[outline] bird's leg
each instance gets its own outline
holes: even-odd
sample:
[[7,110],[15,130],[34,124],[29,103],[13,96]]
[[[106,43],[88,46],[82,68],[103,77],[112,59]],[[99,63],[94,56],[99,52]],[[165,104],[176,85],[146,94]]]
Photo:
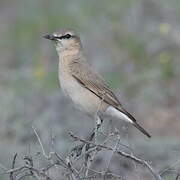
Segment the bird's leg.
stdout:
[[[80,144],[74,147],[71,151],[71,156],[76,157],[80,156],[84,147],[85,147],[85,150],[88,151],[90,147],[89,148],[89,144],[83,143]],[[100,128],[103,122],[103,118],[102,120],[99,116],[98,118],[99,118],[98,122],[99,121],[96,127],[96,128],[93,128],[93,129],[90,133],[85,139],[85,140],[90,141],[92,141],[95,136],[95,133],[97,127],[97,131],[99,128]]]
[[100,119],[101,114],[100,113],[102,112],[100,112],[102,105],[102,104],[104,100],[104,97],[105,93],[104,91],[102,98],[103,99],[101,99],[96,112],[95,115],[95,133],[94,138],[95,136],[94,140],[95,138],[95,144],[97,140],[97,132],[102,123],[101,118]]
[[93,134],[95,143],[97,142],[97,132],[100,127],[101,127],[102,121],[97,112],[97,115],[95,117],[95,125],[94,136]]
[[94,129],[93,127],[93,130],[91,132],[86,138],[88,141],[92,141],[95,136],[95,131],[99,129],[101,126],[103,122],[103,120],[99,115],[96,120],[96,125]]
[[[95,127],[91,133],[86,139],[88,141],[92,141],[93,137],[95,140],[95,144],[96,142],[97,136],[97,132],[101,125],[103,121],[102,120],[100,117],[101,117],[101,113],[100,111],[102,104],[104,100],[104,94],[98,106],[97,110],[95,114]],[[81,153],[84,146],[85,148],[85,150],[88,151],[90,147],[90,145],[88,144],[83,143],[79,145],[74,147],[71,151],[71,154],[73,157],[75,152],[77,157],[80,155],[81,155]]]

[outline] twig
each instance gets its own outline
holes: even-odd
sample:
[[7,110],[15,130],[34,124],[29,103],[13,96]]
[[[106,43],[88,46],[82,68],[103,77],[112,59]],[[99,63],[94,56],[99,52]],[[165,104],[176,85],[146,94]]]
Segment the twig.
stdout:
[[0,173],[0,175],[8,174],[20,171],[24,169],[28,169],[27,168],[26,166],[21,166],[23,167],[13,168],[15,169],[10,169],[2,173]]
[[164,173],[172,168],[173,168],[178,164],[180,163],[180,159],[177,160],[177,161],[170,165],[166,168],[163,170],[161,170],[159,174],[162,176]]
[[73,167],[71,164],[69,157],[66,158],[67,164],[68,169],[67,167],[67,169],[72,173],[70,174],[73,180],[77,180],[77,178],[80,179],[81,178],[77,170],[74,168]]
[[60,157],[60,155],[55,152],[55,156],[58,158],[59,162],[63,163],[61,165],[66,168],[68,168],[68,166],[64,160],[62,160],[64,159]]
[[[101,152],[101,148],[100,148],[96,146],[94,146],[93,150],[94,148],[94,150],[88,153],[86,153],[90,155],[89,162],[89,166],[86,167],[86,176],[85,177],[89,176],[88,175],[88,172],[92,163],[95,158],[95,157],[100,150]],[[102,144],[104,145],[108,142],[109,138],[111,135],[110,133],[110,135],[106,137],[106,138]]]
[[[136,157],[132,154],[129,154],[124,152],[120,150],[117,150],[113,153],[115,153],[122,156],[132,160],[139,164],[146,166],[152,174],[156,180],[162,180],[161,176],[151,167],[147,161],[141,159]],[[83,142],[85,143],[94,145],[103,149],[104,149],[108,150],[113,151],[113,148],[111,147],[100,144],[97,144],[93,142],[87,141],[83,139],[78,137],[71,133],[69,133],[70,136],[76,140],[80,140],[78,141]]]
[[[101,99],[96,112],[95,115],[95,124],[94,139],[95,144],[97,141],[97,132],[102,123],[100,117],[98,115],[99,112],[101,107],[104,100],[104,99],[105,91],[102,97],[102,99]],[[95,156],[95,152],[94,152],[91,154],[86,153],[85,155],[85,159],[84,163],[85,169],[84,177],[87,177],[88,175],[89,167],[90,167],[93,160]],[[89,148],[89,144],[88,143],[85,147],[85,149],[87,152]]]
[[24,180],[25,177],[32,177],[32,174],[30,172],[29,174],[25,174],[18,178],[18,180]]
[[113,151],[112,151],[108,162],[107,165],[105,172],[105,174],[106,174],[110,166],[110,163],[114,153],[115,153],[115,150],[116,152],[120,141],[120,137],[121,136],[117,135],[117,141],[113,149]]
[[126,179],[124,178],[119,175],[112,173],[108,172],[104,173],[106,172],[100,172],[95,170],[89,169],[91,171],[96,174],[100,175],[100,177],[107,177],[107,175],[110,179],[110,177],[119,179],[124,180]]
[[37,138],[41,148],[43,154],[49,161],[50,158],[46,153],[43,146],[40,138],[35,128],[32,126],[32,128]]
[[71,175],[72,179],[74,180],[78,179],[75,177],[79,177],[80,178],[78,173],[75,168],[72,167],[71,164],[66,164],[65,161],[62,161],[62,159],[60,158],[61,157],[56,154],[58,153],[53,152],[54,148],[54,137],[51,133],[51,152],[47,155],[44,149],[43,145],[39,136],[35,128],[32,126],[32,127],[37,138],[39,143],[42,150],[42,152],[45,158],[49,159],[48,160],[52,159],[52,154],[55,154],[57,158],[61,160],[62,163],[63,162],[63,166],[64,164],[66,168],[69,169],[72,174]]
[[[16,156],[17,158],[17,153],[16,153],[13,158],[12,164],[12,168],[13,170],[15,166]],[[10,180],[14,180],[13,173],[12,171],[10,174],[10,178],[9,176]]]
[[[104,133],[99,131],[98,133],[107,138],[111,138],[111,141],[115,142],[117,142],[113,139],[116,134],[117,133],[112,133],[108,135]],[[121,146],[126,148],[127,149],[131,152],[134,150],[128,145],[124,144],[119,141],[119,147],[121,144]]]

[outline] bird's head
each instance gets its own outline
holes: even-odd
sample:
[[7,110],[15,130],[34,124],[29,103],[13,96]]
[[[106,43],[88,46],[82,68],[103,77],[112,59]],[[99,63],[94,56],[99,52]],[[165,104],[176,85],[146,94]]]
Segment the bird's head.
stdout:
[[55,43],[56,49],[59,52],[57,53],[62,53],[64,51],[69,50],[69,51],[77,49],[79,49],[77,50],[81,49],[81,43],[80,39],[73,30],[65,29],[61,29],[61,30],[52,34],[48,34],[43,37],[50,40],[51,40]]

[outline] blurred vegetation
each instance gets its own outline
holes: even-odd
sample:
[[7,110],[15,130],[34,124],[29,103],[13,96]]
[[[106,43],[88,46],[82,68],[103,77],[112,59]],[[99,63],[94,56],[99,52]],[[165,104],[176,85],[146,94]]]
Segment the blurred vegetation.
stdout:
[[[0,105],[0,120],[2,125],[0,128],[0,159],[4,160],[9,152],[15,152],[11,148],[6,153],[6,148],[11,144],[18,152],[23,150],[19,146],[33,142],[34,138],[31,130],[27,131],[34,123],[40,130],[43,137],[47,137],[47,129],[52,129],[58,138],[66,135],[67,129],[72,129],[78,132],[78,128],[82,130],[82,134],[87,134],[87,127],[93,127],[93,121],[84,122],[81,114],[71,109],[70,103],[61,95],[58,81],[57,68],[58,61],[56,53],[52,44],[42,38],[44,34],[55,31],[62,27],[70,27],[76,30],[81,36],[87,58],[91,64],[97,68],[106,79],[128,109],[136,114],[138,118],[142,119],[142,123],[155,136],[159,138],[166,136],[176,138],[180,136],[179,110],[180,106],[180,98],[179,94],[180,90],[180,26],[179,22],[180,14],[180,0],[135,0],[94,1],[74,0],[75,1],[55,0],[51,1],[45,0],[0,0],[0,32],[1,36],[0,47],[0,94],[1,98]],[[68,145],[68,140],[64,138],[57,142],[59,149],[65,151]],[[69,109],[74,112],[69,114]]]

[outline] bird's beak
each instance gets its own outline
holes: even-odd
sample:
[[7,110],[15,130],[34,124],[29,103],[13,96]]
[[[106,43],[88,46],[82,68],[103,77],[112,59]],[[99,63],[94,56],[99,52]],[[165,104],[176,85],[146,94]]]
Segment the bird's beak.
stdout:
[[57,39],[54,35],[49,34],[42,36],[46,39],[53,40],[51,41],[56,41]]

